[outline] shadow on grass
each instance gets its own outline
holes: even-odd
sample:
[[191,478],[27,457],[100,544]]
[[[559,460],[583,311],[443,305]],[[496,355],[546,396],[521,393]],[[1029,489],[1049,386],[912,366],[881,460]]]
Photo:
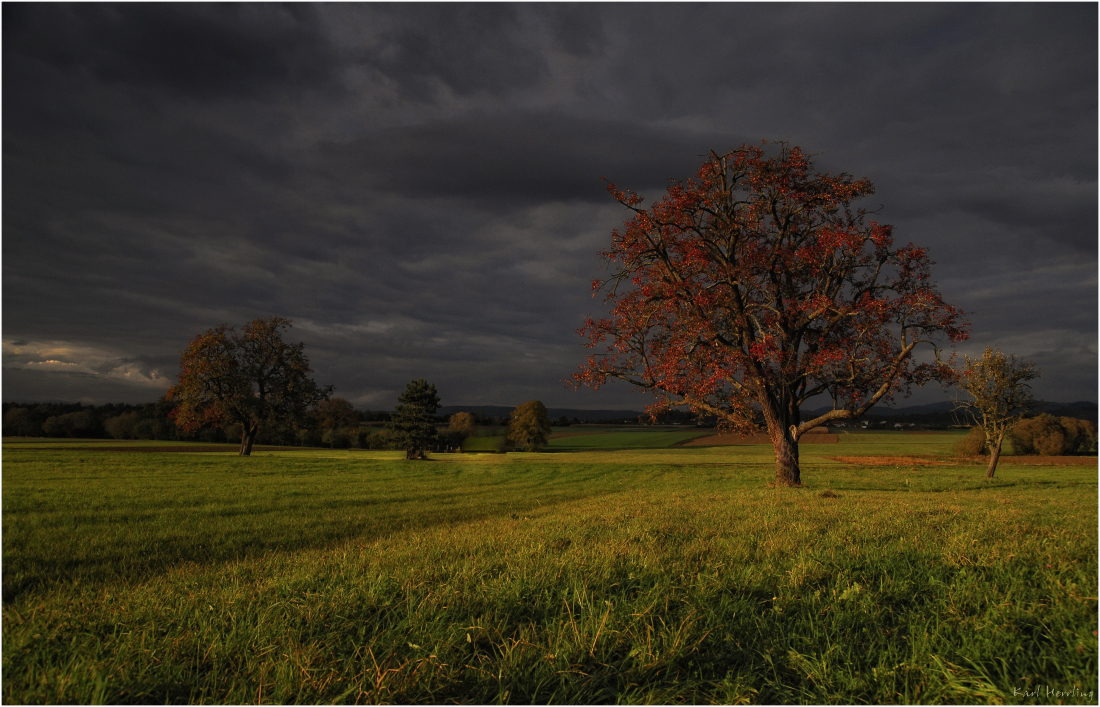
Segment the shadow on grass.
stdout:
[[[29,594],[60,584],[113,581],[138,581],[183,565],[209,565],[258,558],[267,554],[330,548],[353,539],[371,542],[401,533],[452,524],[540,515],[569,502],[619,494],[622,490],[591,491],[565,493],[534,482],[525,495],[494,502],[479,498],[474,506],[446,491],[373,499],[311,499],[308,493],[291,491],[280,494],[279,503],[262,506],[230,504],[215,506],[198,502],[153,506],[146,502],[114,505],[109,512],[66,512],[55,509],[45,517],[40,508],[25,512],[5,510],[4,561],[2,604],[9,605]],[[35,515],[33,541],[8,528]],[[410,512],[411,503],[424,506]]]

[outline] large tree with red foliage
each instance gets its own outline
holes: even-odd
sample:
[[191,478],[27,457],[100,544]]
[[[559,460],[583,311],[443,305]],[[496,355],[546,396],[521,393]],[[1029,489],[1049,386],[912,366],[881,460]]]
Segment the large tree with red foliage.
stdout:
[[[851,207],[854,200],[874,193],[870,180],[813,172],[812,161],[798,148],[781,143],[770,157],[759,147],[747,145],[725,154],[712,153],[692,180],[672,182],[664,199],[645,209],[640,196],[608,184],[610,194],[635,214],[622,231],[613,231],[611,248],[602,252],[613,274],[592,284],[595,291],[605,290],[610,316],[588,320],[580,332],[593,352],[574,380],[597,388],[612,377],[656,393],[651,413],[680,405],[717,418],[723,428],[747,433],[766,426],[776,452],[776,485],[800,485],[798,442],[803,432],[832,420],[858,418],[871,407],[933,380],[948,382],[954,377],[944,348],[968,337],[961,311],[944,302],[930,276],[931,263],[924,248],[894,245],[890,226],[866,218],[866,210]],[[799,406],[824,393],[833,400],[832,411],[803,421]],[[922,344],[932,352],[921,362],[913,355]]]
[[176,404],[172,416],[178,428],[190,433],[206,425],[222,427],[228,423],[241,424],[241,456],[249,456],[261,422],[300,422],[311,407],[331,394],[332,386],[319,387],[310,376],[311,371],[302,343],[290,344],[283,341],[282,334],[291,327],[291,321],[280,317],[250,321],[239,332],[223,324],[193,338],[186,350],[182,352],[178,382],[168,390],[167,398]]

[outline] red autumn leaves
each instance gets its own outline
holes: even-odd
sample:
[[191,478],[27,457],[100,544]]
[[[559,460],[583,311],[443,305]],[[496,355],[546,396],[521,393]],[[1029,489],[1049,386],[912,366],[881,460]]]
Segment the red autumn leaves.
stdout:
[[[870,181],[812,172],[812,164],[799,148],[784,145],[770,158],[758,147],[746,146],[723,155],[712,153],[694,179],[673,183],[662,200],[645,209],[639,196],[608,184],[610,194],[635,214],[622,230],[613,231],[611,247],[602,253],[613,274],[593,287],[605,290],[610,316],[588,320],[580,332],[593,352],[574,380],[597,388],[612,376],[657,393],[657,409],[679,404],[717,416],[726,428],[756,430],[764,418],[780,434],[796,445],[800,432],[830,419],[859,416],[872,405],[934,380],[949,380],[953,373],[939,352],[968,335],[961,311],[944,302],[931,280],[926,250],[911,244],[895,248],[891,226],[872,221],[850,202],[874,192]],[[837,400],[836,410],[823,418],[801,422],[798,405],[823,392]],[[933,353],[929,360],[918,362],[913,351],[924,343]]]

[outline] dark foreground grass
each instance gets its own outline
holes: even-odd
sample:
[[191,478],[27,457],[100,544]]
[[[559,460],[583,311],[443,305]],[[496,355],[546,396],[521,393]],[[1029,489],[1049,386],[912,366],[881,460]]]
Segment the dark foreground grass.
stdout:
[[[1095,467],[1002,468],[995,483],[981,482],[982,467],[859,467],[805,454],[809,489],[770,490],[766,449],[742,448],[455,456],[408,463],[391,453],[276,452],[245,459],[223,454],[142,454],[5,446],[3,462],[3,700],[8,703],[170,702],[773,703],[1095,703],[1097,691],[1097,471]],[[930,454],[940,448],[927,439],[911,442]],[[908,438],[882,438],[898,453]]]

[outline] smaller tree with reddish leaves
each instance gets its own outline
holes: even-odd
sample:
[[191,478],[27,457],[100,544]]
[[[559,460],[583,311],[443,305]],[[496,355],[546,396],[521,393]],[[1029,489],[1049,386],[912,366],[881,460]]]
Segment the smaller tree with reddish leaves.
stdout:
[[[930,278],[931,263],[925,250],[914,245],[894,246],[891,226],[868,220],[866,210],[851,207],[852,201],[874,193],[870,181],[813,172],[812,161],[798,148],[781,143],[774,157],[750,145],[724,154],[711,153],[694,179],[672,183],[662,201],[644,209],[641,196],[608,185],[611,195],[634,214],[623,231],[613,231],[611,247],[602,253],[613,273],[593,284],[594,291],[604,290],[611,314],[601,319],[589,318],[580,332],[593,352],[573,380],[597,388],[613,377],[656,394],[651,414],[679,406],[715,416],[723,428],[748,433],[766,426],[776,452],[776,485],[799,485],[798,440],[804,432],[831,420],[858,418],[875,405],[931,381],[952,382],[951,356],[941,357],[944,348],[968,337],[961,311],[945,303]],[[820,394],[832,398],[832,411],[803,421],[800,406]],[[918,362],[915,352],[922,344],[933,352],[929,359]]]
[[186,432],[193,432],[204,426],[222,427],[237,422],[242,427],[240,455],[249,456],[261,423],[288,422],[296,425],[305,419],[311,407],[330,396],[333,386],[320,387],[313,380],[303,343],[289,344],[283,341],[283,333],[292,328],[290,319],[273,317],[249,322],[238,332],[224,324],[195,337],[182,353],[178,383],[168,390],[167,399],[177,405],[171,415],[178,428]]

